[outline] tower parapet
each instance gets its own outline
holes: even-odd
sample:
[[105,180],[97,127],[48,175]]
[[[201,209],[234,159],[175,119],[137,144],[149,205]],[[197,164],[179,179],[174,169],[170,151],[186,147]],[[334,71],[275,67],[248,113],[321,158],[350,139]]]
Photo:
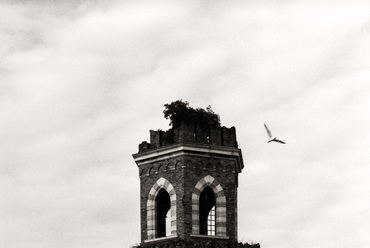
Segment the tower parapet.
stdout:
[[150,129],[150,143],[145,141],[139,144],[139,153],[148,151],[175,144],[202,144],[214,146],[223,146],[227,147],[238,148],[238,144],[236,138],[236,131],[235,127],[228,128],[224,126],[209,125],[208,128],[195,123],[182,123],[181,125],[175,128],[170,129],[166,131],[160,130],[155,131]]

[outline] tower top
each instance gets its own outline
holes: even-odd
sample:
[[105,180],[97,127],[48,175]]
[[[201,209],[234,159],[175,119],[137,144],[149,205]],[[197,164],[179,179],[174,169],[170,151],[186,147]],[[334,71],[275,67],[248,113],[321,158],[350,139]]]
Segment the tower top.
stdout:
[[164,113],[166,118],[170,119],[170,129],[166,131],[158,130],[150,130],[150,142],[145,141],[139,144],[139,152],[133,155],[139,170],[140,185],[141,237],[141,248],[158,247],[235,247],[237,240],[237,199],[238,175],[244,168],[242,154],[237,144],[235,127],[228,128],[221,126],[218,115],[213,112],[209,106],[207,110],[190,108],[187,102],[177,101],[167,105]]
[[195,122],[186,123],[185,122],[176,128],[172,128],[166,131],[159,130],[155,131],[150,129],[150,143],[144,141],[139,144],[139,153],[149,151],[163,147],[176,144],[196,144],[214,146],[223,146],[233,148],[238,148],[236,137],[236,132],[235,127],[228,128],[224,126],[216,126],[211,124],[207,127],[203,127]]
[[215,146],[223,146],[237,148],[238,146],[236,139],[236,132],[235,127],[228,128],[222,125],[221,127],[219,115],[213,112],[210,105],[205,109],[199,108],[195,109],[189,106],[188,102],[183,102],[181,99],[170,104],[165,104],[165,110],[163,111],[165,118],[170,119],[170,124],[172,127],[168,131],[159,130],[155,131],[150,129],[150,143],[144,141],[139,146],[139,153],[148,151],[175,144],[199,144]]

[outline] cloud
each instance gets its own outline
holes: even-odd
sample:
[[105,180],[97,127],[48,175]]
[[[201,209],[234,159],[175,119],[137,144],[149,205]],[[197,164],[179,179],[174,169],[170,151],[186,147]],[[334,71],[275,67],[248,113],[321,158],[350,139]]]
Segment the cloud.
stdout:
[[[186,2],[178,3],[162,1],[156,3],[131,1],[103,3],[96,1],[5,1],[0,4],[0,13],[7,21],[0,24],[1,59],[0,64],[0,185],[0,215],[5,224],[0,227],[1,245],[5,247],[127,247],[140,241],[139,181],[137,168],[131,156],[141,141],[149,139],[149,129],[168,129],[168,121],[162,117],[163,104],[179,99],[189,101],[191,106],[203,108],[211,104],[224,126],[236,126],[238,142],[243,152],[246,167],[240,176],[239,195],[239,239],[258,241],[265,247],[326,246],[355,245],[360,248],[367,244],[368,194],[368,123],[369,33],[369,7],[367,2],[323,1],[305,2],[299,1],[271,2]],[[287,142],[286,146],[268,145],[263,123],[268,124],[274,134]]]

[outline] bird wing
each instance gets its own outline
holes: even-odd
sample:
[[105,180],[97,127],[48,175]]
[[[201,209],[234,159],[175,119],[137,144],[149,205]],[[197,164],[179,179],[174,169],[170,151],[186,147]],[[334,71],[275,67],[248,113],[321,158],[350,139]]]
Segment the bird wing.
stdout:
[[280,140],[276,139],[272,140],[280,143],[285,144],[286,144],[286,143]]
[[270,131],[266,125],[267,124],[264,124],[265,128],[270,139],[272,138],[272,135]]

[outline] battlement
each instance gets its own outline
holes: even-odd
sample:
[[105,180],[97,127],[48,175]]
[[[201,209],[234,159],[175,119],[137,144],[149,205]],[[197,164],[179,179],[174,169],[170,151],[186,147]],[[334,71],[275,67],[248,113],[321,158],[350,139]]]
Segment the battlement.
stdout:
[[228,128],[224,126],[220,126],[210,125],[207,127],[203,127],[194,123],[189,124],[187,123],[182,123],[179,127],[167,130],[168,131],[156,130],[158,131],[150,130],[150,143],[145,141],[139,144],[139,153],[166,146],[179,143],[186,144],[206,144],[216,146],[224,146],[228,147],[237,148],[238,146],[236,139],[236,131],[235,127]]

